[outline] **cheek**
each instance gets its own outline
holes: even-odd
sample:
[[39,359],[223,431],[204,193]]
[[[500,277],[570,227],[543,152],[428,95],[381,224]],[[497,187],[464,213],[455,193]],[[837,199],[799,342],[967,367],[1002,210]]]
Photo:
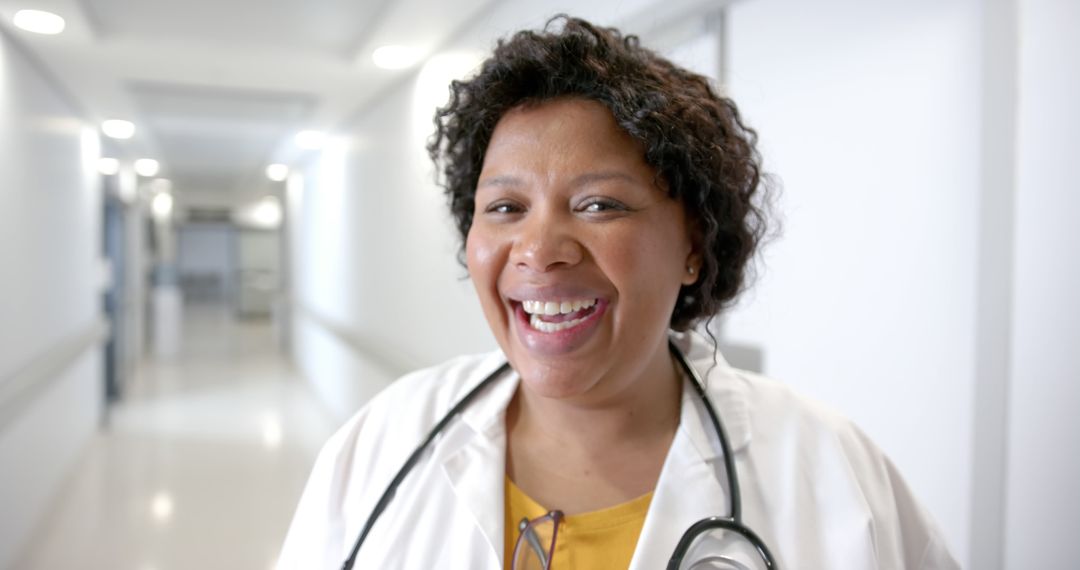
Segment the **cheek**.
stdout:
[[606,248],[607,269],[626,284],[638,288],[646,288],[658,293],[662,290],[679,288],[684,268],[685,248],[676,240],[658,233],[648,233],[642,232],[608,244]]
[[604,246],[604,255],[596,257],[604,263],[602,269],[635,309],[634,315],[654,314],[647,319],[658,318],[666,319],[673,308],[685,274],[685,258],[689,251],[689,245],[677,232],[665,227],[647,226],[652,231],[637,231],[620,235],[619,239],[607,240]]
[[487,294],[495,292],[498,278],[501,271],[500,250],[497,241],[492,239],[482,231],[473,226],[466,239],[466,265],[470,276],[480,296],[484,301]]

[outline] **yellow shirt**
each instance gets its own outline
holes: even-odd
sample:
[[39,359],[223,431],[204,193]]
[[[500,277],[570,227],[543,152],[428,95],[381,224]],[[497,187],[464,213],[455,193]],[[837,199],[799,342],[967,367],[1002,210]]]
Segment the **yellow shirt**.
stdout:
[[[601,510],[564,517],[559,527],[551,566],[551,570],[575,570],[628,568],[650,504],[653,493],[649,493],[622,504]],[[518,525],[523,518],[531,520],[544,515],[550,511],[523,493],[507,476],[505,482],[505,512],[504,569],[511,570],[514,548],[519,536]]]

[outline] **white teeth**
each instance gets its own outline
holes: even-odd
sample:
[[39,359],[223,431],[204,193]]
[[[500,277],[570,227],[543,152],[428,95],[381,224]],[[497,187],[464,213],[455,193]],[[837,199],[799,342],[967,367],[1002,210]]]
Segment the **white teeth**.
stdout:
[[546,322],[540,319],[539,315],[533,314],[530,319],[530,326],[535,329],[545,333],[551,333],[571,328],[583,322],[588,317],[585,317],[557,323],[552,323]]
[[531,315],[550,315],[567,314],[591,307],[596,304],[596,299],[582,299],[570,301],[522,301],[522,305],[525,312]]
[[532,328],[541,332],[550,333],[568,329],[577,326],[587,319],[588,315],[578,318],[558,323],[548,322],[542,319],[543,316],[552,316],[562,314],[569,314],[592,307],[597,303],[596,299],[580,299],[569,301],[522,301],[523,310],[530,315],[529,323]]

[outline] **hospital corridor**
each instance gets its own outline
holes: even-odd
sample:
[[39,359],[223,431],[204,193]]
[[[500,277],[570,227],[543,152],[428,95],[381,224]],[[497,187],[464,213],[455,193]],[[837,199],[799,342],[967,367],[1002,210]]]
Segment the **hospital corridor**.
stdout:
[[[1080,151],[1080,1],[1048,0],[0,0],[0,570],[279,570],[341,568],[356,540],[357,567],[522,569],[519,555],[559,570],[559,524],[630,504],[638,525],[619,554],[638,570],[680,551],[675,504],[745,521],[789,568],[804,568],[792,553],[845,561],[887,553],[979,570],[1074,567],[1080,556],[1080,263],[1076,159]],[[851,527],[826,519],[880,507],[871,490],[844,504],[865,474],[898,498],[892,520],[916,546],[843,550]],[[645,405],[603,429],[567,411],[606,388],[544,392],[540,381],[617,379]],[[610,471],[582,469],[581,479],[538,475],[569,466],[573,446],[528,446],[556,432],[594,445],[577,467],[611,450]],[[781,407],[760,412],[726,389],[733,377],[754,389],[786,394],[821,426]],[[671,477],[716,471],[715,501],[689,499]],[[463,390],[490,361],[490,392]],[[400,482],[391,476],[438,425]],[[535,498],[579,498],[580,514]],[[687,403],[694,381],[713,419]]]
[[145,359],[126,398],[109,409],[104,428],[94,436],[59,493],[51,511],[44,517],[15,568],[38,569],[67,568],[271,568],[315,453],[334,428],[309,390],[277,349],[272,328],[265,322],[235,321],[222,306],[206,306],[187,311],[180,354],[173,360]]

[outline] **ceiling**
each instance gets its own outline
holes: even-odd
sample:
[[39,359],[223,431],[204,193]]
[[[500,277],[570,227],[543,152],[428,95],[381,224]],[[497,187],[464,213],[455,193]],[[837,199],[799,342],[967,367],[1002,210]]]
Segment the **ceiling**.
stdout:
[[[0,27],[44,69],[88,120],[125,119],[136,123],[136,136],[126,141],[105,140],[105,153],[122,159],[157,158],[176,193],[242,196],[265,193],[271,184],[263,174],[267,164],[294,160],[301,151],[293,145],[292,136],[301,129],[333,130],[410,72],[378,69],[369,56],[375,48],[389,44],[413,45],[430,54],[495,0],[183,0],[0,0]],[[35,35],[11,26],[12,15],[20,9],[47,10],[61,15],[68,23],[65,32],[56,36]]]

